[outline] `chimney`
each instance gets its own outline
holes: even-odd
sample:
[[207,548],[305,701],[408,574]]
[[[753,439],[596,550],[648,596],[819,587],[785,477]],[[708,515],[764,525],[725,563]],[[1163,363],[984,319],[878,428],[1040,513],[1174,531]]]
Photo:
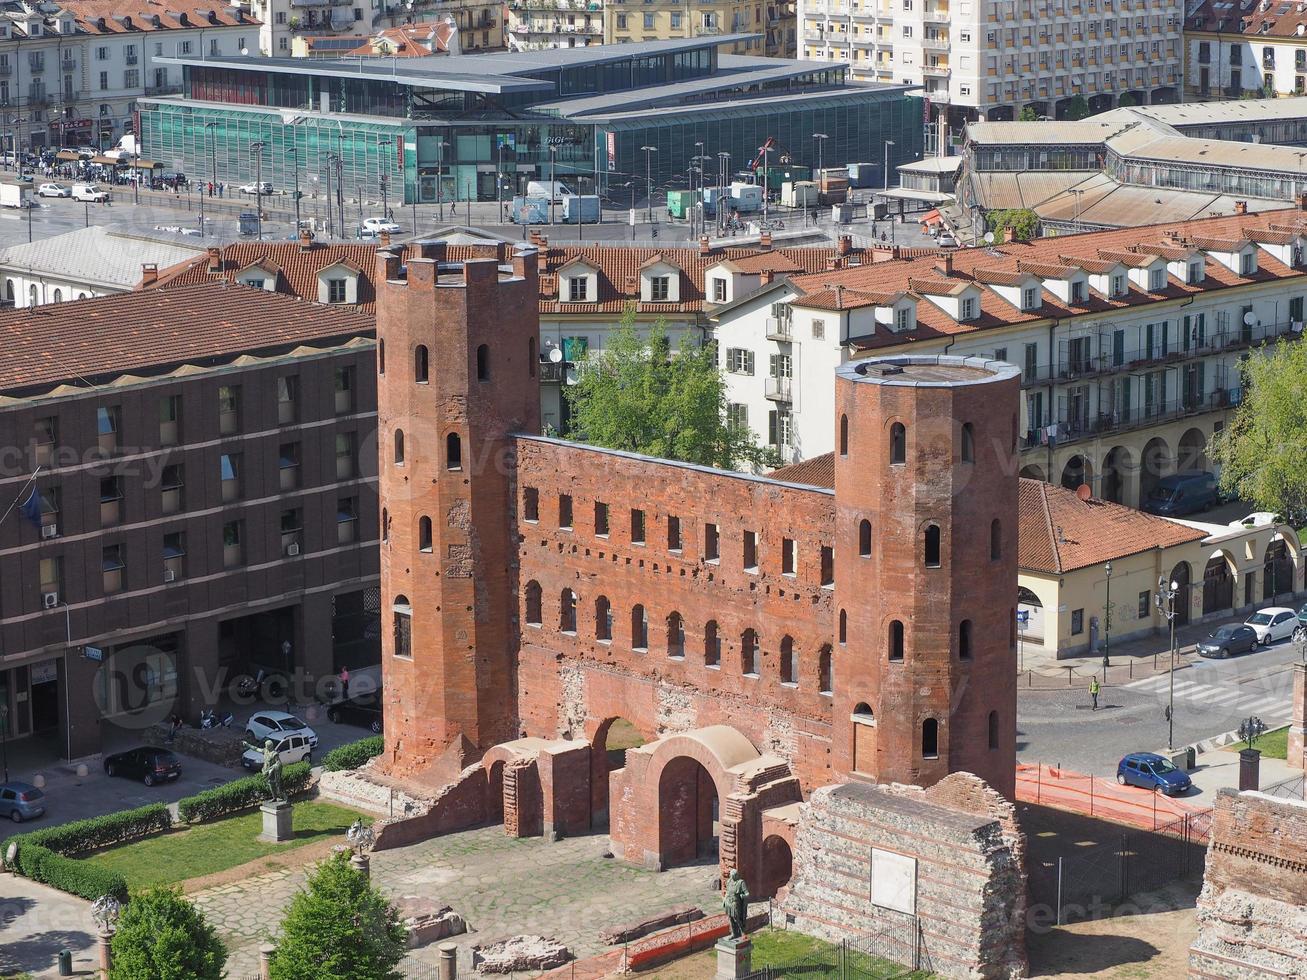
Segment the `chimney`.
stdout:
[[542,275],[547,271],[549,254],[547,240],[537,236],[536,246],[538,250],[537,253],[537,272]]
[[699,237],[699,254],[702,256],[706,256],[711,254],[712,250],[709,236],[704,235]]
[[391,243],[391,235],[389,231],[384,230],[379,234],[380,247],[385,248],[389,247]]
[[221,267],[221,248],[217,246],[209,246],[207,249],[208,263],[207,270],[211,273],[218,272]]
[[762,231],[760,234],[758,246],[761,251],[770,251],[772,247],[772,235],[770,231]]
[[937,257],[934,266],[935,270],[945,277],[951,277],[953,270],[953,254],[947,252]]
[[142,263],[142,269],[141,286],[148,286],[154,284],[158,278],[158,267],[156,263]]
[[1247,215],[1247,200],[1239,200],[1234,202],[1234,213],[1237,215]]
[[825,267],[826,271],[833,271],[838,270],[841,266],[841,261],[839,257],[835,256],[831,256],[826,259]]
[[832,287],[835,293],[836,299],[836,309],[843,310],[842,298],[842,294],[845,287],[841,284],[834,284]]
[[313,245],[313,233],[308,229],[301,229],[298,236],[298,240],[300,251],[307,251],[311,249]]
[[849,254],[852,250],[852,236],[848,235],[841,235],[837,237],[836,249],[837,255],[844,256]]
[[759,281],[761,286],[769,285],[773,281],[774,275],[772,270],[765,269],[760,271],[759,276]]

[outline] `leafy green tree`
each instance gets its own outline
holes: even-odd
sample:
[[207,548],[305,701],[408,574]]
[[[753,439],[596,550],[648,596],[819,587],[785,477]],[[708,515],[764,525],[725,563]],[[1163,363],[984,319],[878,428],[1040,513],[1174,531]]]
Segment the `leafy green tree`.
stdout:
[[1279,513],[1297,528],[1307,523],[1307,344],[1283,342],[1265,347],[1246,360],[1242,368],[1245,394],[1230,424],[1215,436],[1209,450],[1210,457],[1221,465],[1220,483],[1223,491],[1255,504],[1257,509]]
[[401,980],[402,974],[397,968],[406,954],[406,933],[397,911],[363,875],[349,864],[348,855],[342,851],[326,861],[309,877],[305,889],[295,897],[281,925],[281,935],[269,966],[270,980]]
[[1069,120],[1076,121],[1086,118],[1090,113],[1090,108],[1088,103],[1083,95],[1077,95],[1072,97],[1067,108],[1067,117]]
[[1123,108],[1136,106],[1137,103],[1134,97],[1128,93],[1124,93],[1119,97],[1118,106]]
[[1003,209],[987,212],[986,219],[989,228],[995,232],[996,237],[1004,240],[1027,241],[1035,237],[1039,228],[1039,216],[1033,209]]
[[178,889],[156,888],[133,897],[123,910],[111,945],[112,963],[108,980],[221,980],[228,953],[216,933],[193,904],[183,898]]
[[1039,116],[1034,108],[1028,106],[1022,109],[1018,117],[1018,121],[1027,122],[1033,122],[1038,121]]
[[699,346],[687,336],[673,353],[661,318],[643,337],[635,331],[635,307],[628,307],[605,349],[588,360],[577,384],[565,390],[571,412],[569,437],[604,447],[726,469],[745,463],[761,466],[777,466],[777,454],[754,444],[748,431],[726,420],[725,386],[713,346]]

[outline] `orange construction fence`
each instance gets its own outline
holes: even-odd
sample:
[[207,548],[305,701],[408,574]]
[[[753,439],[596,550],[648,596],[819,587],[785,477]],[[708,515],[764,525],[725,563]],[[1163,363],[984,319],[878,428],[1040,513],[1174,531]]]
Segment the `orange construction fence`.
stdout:
[[1138,787],[1120,785],[1113,779],[1081,773],[1041,763],[1031,764],[1018,763],[1016,770],[1016,793],[1018,801],[1038,804],[1150,830],[1157,830],[1194,813],[1205,811],[1207,807],[1189,803]]

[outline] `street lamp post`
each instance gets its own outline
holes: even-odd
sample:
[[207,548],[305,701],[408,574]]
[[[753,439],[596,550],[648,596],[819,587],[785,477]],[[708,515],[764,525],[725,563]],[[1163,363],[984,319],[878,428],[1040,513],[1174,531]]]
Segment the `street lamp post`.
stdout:
[[[379,181],[383,199],[383,211],[382,216],[384,222],[390,220],[390,216],[388,204],[388,175],[386,172],[386,166],[384,162],[385,156],[384,151],[380,151],[379,155],[381,159],[379,160],[380,172]],[[377,140],[379,149],[391,145],[391,140],[387,138]]]
[[647,210],[647,222],[652,224],[652,187],[651,164],[651,154],[659,149],[656,146],[646,145],[640,148],[645,153],[646,159]]
[[888,191],[889,187],[889,148],[897,144],[893,141],[886,141],[884,148],[883,181],[883,190]]
[[813,138],[816,145],[817,171],[819,175],[823,168],[823,154],[824,142],[828,139],[828,135],[823,133],[814,133]]
[[250,144],[251,151],[255,158],[256,168],[256,200],[257,234],[258,241],[262,241],[262,207],[261,200],[263,195],[261,175],[262,153],[266,145],[264,141],[256,141]]
[[717,155],[719,160],[719,192],[716,206],[718,234],[723,234],[725,229],[725,217],[723,205],[728,198],[730,153],[725,151],[719,151]]
[[762,229],[766,231],[769,227],[769,161],[772,147],[764,145],[758,149],[763,159],[762,208]]
[[555,200],[557,196],[556,189],[556,158],[557,146],[553,143],[551,138],[548,148],[550,163],[549,206],[549,225],[555,224]]
[[1155,601],[1157,607],[1167,619],[1170,627],[1170,645],[1169,696],[1166,717],[1168,724],[1168,751],[1174,751],[1174,685],[1176,661],[1175,630],[1175,619],[1176,613],[1174,605],[1179,589],[1178,583],[1174,581],[1168,583],[1165,577],[1159,577]]
[[327,163],[325,174],[326,182],[325,192],[328,236],[334,238],[334,209],[332,195],[332,177],[335,166],[336,154],[328,154],[326,159]]
[[290,147],[288,151],[291,156],[293,164],[294,188],[295,214],[295,233],[298,238],[300,232],[301,222],[300,184],[297,147]]
[[1103,683],[1106,684],[1107,678],[1107,671],[1110,665],[1110,641],[1113,612],[1110,597],[1110,584],[1113,568],[1109,559],[1105,564],[1104,569],[1106,584],[1105,619],[1105,639],[1103,661]]

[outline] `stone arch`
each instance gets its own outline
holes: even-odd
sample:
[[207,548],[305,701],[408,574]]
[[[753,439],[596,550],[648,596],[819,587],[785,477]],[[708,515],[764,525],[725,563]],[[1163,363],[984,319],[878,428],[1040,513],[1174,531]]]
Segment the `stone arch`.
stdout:
[[705,765],[687,754],[670,759],[659,773],[657,788],[658,798],[658,847],[663,868],[693,863],[700,859],[715,858],[718,851],[718,834],[716,829],[722,797]]
[[779,890],[789,883],[793,870],[793,856],[790,842],[783,836],[773,833],[765,837],[762,844],[762,885],[758,898],[773,898]]
[[1142,504],[1155,489],[1161,478],[1172,471],[1173,461],[1168,443],[1162,437],[1155,437],[1146,442],[1140,461],[1140,503]]
[[1070,457],[1064,465],[1060,479],[1061,486],[1070,490],[1075,490],[1085,484],[1093,485],[1093,464],[1088,458],[1081,454],[1077,454]]
[[1039,464],[1027,464],[1021,468],[1019,476],[1025,478],[1033,479],[1041,481],[1046,481],[1046,477],[1044,469]]
[[592,827],[606,827],[609,817],[609,793],[610,773],[625,768],[627,751],[647,743],[654,733],[651,727],[642,727],[631,719],[624,716],[609,716],[599,721],[590,737],[591,749],[591,797]]
[[1203,603],[1202,610],[1204,616],[1216,613],[1227,613],[1233,609],[1236,571],[1236,565],[1233,558],[1228,552],[1221,550],[1210,556],[1204,569],[1203,584]]
[[1181,471],[1202,471],[1208,469],[1207,444],[1207,438],[1203,431],[1195,427],[1187,430],[1182,435],[1178,444],[1177,455],[1177,469]]
[[1136,468],[1128,448],[1124,446],[1114,446],[1104,457],[1101,468],[1100,498],[1123,504],[1134,498],[1130,492]]
[[[516,837],[539,836],[543,831],[543,797],[538,765],[528,743],[532,741],[526,739],[494,746],[482,757],[481,766],[486,778],[485,799],[486,818],[501,820],[506,834]],[[510,783],[511,787],[507,792],[505,783]],[[513,801],[511,806],[506,804],[506,799]]]
[[1268,544],[1263,556],[1263,600],[1275,600],[1282,593],[1293,593],[1295,576],[1291,552],[1286,541],[1282,537],[1277,535]]

